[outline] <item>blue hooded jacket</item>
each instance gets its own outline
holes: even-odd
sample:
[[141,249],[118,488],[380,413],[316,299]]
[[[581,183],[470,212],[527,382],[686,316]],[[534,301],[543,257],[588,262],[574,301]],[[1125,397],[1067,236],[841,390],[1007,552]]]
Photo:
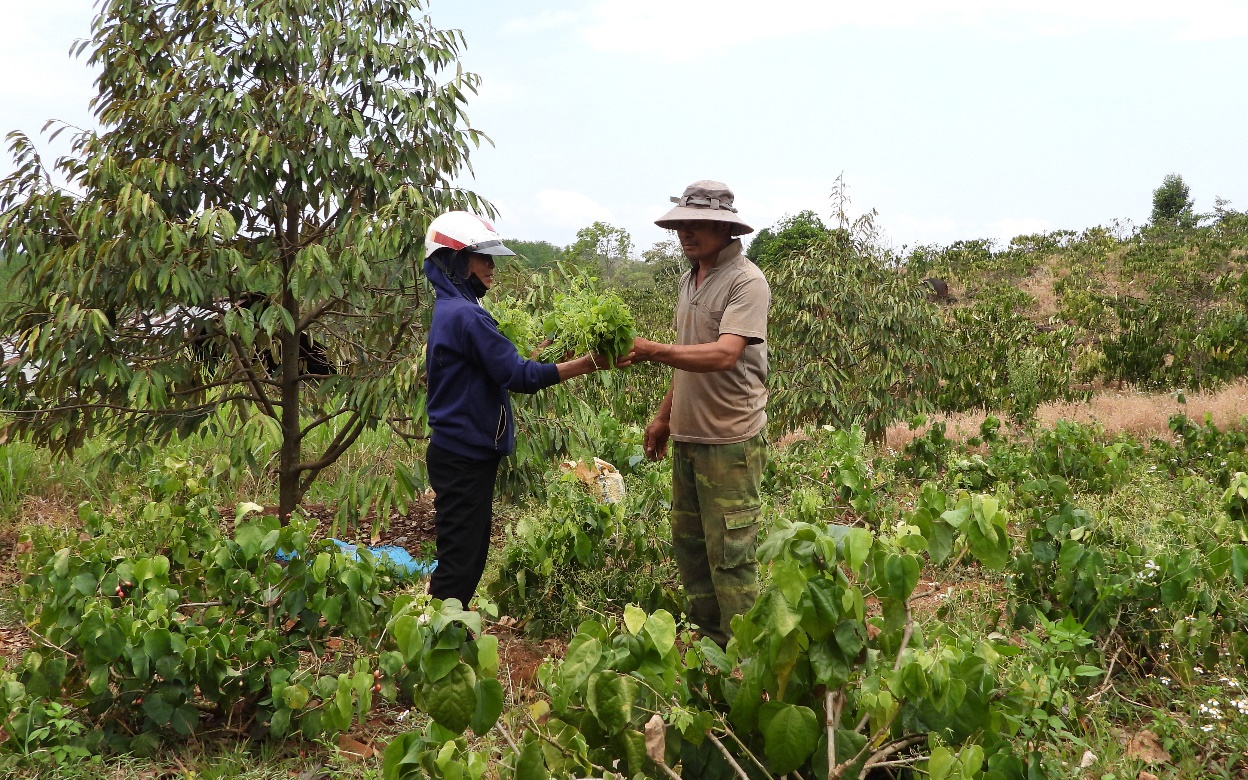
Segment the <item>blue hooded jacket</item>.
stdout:
[[436,296],[426,352],[427,408],[433,444],[466,458],[487,460],[511,454],[515,445],[514,421],[508,391],[532,393],[559,382],[556,364],[521,359],[513,343],[500,333],[493,317],[464,286],[455,284],[433,260],[425,259],[424,272],[434,288]]

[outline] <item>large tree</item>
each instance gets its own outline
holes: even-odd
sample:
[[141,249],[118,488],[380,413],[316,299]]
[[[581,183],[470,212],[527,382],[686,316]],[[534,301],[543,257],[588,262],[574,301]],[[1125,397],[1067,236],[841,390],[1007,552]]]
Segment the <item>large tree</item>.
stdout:
[[845,428],[857,422],[871,439],[880,440],[889,424],[908,414],[931,410],[947,340],[938,307],[929,300],[919,278],[898,265],[897,258],[878,240],[873,211],[853,221],[844,213],[849,200],[839,177],[833,192],[838,228],[827,228],[811,211],[782,221],[768,231],[757,262],[768,278],[772,293],[769,339],[771,354],[771,395],[767,412],[773,432],[780,433],[811,424],[829,424]]
[[1190,189],[1180,175],[1172,173],[1165,176],[1161,185],[1153,193],[1151,221],[1154,225],[1162,224],[1189,227],[1194,225],[1196,220],[1193,211],[1194,203],[1190,197]]
[[[460,68],[461,33],[434,28],[418,0],[105,0],[82,50],[100,71],[94,107],[102,131],[77,133],[70,154],[47,167],[26,135],[9,134],[17,170],[0,184],[0,252],[21,260],[14,270],[16,304],[0,312],[0,332],[19,341],[24,358],[6,369],[0,402],[21,412],[11,418],[10,430],[66,451],[101,433],[135,445],[244,424],[268,431],[280,444],[276,467],[283,514],[295,508],[313,480],[370,428],[388,424],[405,435],[419,434],[421,311],[419,264],[424,229],[434,214],[451,206],[489,211],[489,206],[454,184],[482,136],[468,125],[463,107],[479,80]],[[22,368],[38,367],[34,381],[23,380]]]

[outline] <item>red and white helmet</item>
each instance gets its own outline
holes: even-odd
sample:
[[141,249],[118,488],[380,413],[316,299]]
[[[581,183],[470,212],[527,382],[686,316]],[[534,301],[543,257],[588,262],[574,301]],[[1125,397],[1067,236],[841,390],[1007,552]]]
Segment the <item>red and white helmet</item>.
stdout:
[[428,228],[425,242],[426,256],[430,256],[436,251],[443,248],[452,250],[498,256],[510,256],[515,254],[504,245],[500,236],[492,224],[485,219],[466,211],[450,211],[435,218]]

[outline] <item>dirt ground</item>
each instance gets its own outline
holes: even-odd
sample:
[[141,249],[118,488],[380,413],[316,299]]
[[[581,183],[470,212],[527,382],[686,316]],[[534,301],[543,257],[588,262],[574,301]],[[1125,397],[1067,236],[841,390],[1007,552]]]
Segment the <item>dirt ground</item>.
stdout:
[[331,537],[354,544],[375,545],[392,545],[404,548],[414,557],[420,559],[431,559],[435,537],[434,524],[434,511],[431,497],[422,494],[413,502],[405,514],[393,512],[386,523],[378,524],[375,515],[368,518],[357,528],[346,528],[334,529],[334,509],[323,504],[309,504],[302,507],[304,513],[317,519],[318,527],[315,536],[319,538]]

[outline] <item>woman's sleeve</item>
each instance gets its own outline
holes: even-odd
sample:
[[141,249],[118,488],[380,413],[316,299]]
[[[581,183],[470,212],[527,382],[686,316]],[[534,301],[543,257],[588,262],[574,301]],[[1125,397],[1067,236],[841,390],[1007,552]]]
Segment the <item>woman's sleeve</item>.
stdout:
[[559,382],[558,367],[554,364],[528,360],[521,357],[512,342],[500,333],[494,320],[483,308],[479,314],[468,319],[466,323],[466,337],[482,367],[495,383],[510,391],[526,393],[532,393]]

